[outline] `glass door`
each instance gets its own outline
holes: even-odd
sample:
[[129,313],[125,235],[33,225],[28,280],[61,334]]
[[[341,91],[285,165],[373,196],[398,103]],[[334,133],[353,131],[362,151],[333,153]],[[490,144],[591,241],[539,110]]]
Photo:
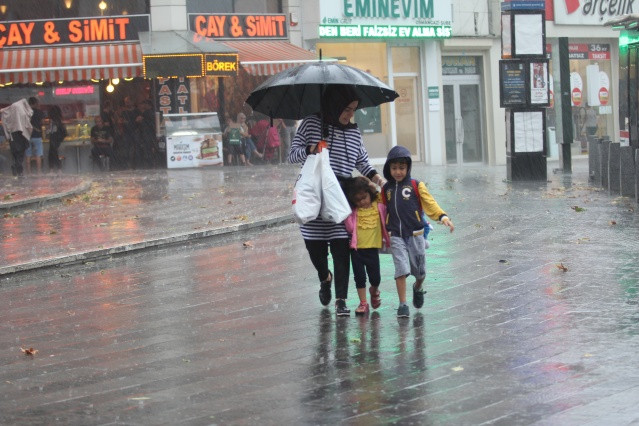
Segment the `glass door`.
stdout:
[[446,159],[448,164],[482,163],[484,158],[484,152],[482,121],[483,112],[481,108],[479,76],[466,76],[453,79],[444,79],[443,96],[445,119]]

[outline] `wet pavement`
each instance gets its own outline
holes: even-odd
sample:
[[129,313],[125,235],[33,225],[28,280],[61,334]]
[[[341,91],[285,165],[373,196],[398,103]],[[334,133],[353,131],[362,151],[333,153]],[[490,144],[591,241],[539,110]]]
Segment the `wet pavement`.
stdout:
[[[93,176],[89,191],[40,206],[12,208],[1,221],[2,269],[26,270],[0,275],[0,364],[0,424],[455,424],[551,424],[637,424],[639,341],[639,219],[634,202],[588,185],[586,162],[575,159],[573,175],[549,174],[549,182],[507,183],[503,167],[468,168],[415,166],[414,177],[424,177],[438,202],[448,211],[457,228],[451,235],[438,225],[430,235],[426,303],[406,320],[395,318],[396,301],[391,257],[382,255],[382,308],[365,318],[336,318],[332,307],[323,310],[317,299],[317,281],[296,226],[290,223],[290,194],[297,167],[139,172]],[[80,253],[87,257],[65,266],[40,268],[38,263],[55,258],[72,259]],[[99,251],[129,247],[135,251],[114,255]],[[356,307],[355,289],[351,285],[348,305]],[[145,240],[156,242],[149,251],[140,249]],[[20,347],[39,350],[34,356],[23,354]]]

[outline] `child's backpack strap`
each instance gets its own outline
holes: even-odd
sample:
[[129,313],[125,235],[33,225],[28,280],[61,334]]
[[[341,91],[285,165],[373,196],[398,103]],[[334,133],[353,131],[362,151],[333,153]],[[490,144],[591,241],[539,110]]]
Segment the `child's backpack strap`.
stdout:
[[381,195],[382,201],[384,205],[388,205],[388,201],[386,196],[386,192],[382,186],[381,191]]

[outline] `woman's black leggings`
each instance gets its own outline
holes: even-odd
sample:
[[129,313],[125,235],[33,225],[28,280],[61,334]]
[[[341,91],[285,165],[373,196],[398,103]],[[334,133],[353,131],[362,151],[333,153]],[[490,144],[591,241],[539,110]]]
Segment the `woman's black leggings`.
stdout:
[[348,294],[348,284],[350,272],[350,251],[348,239],[343,239],[321,240],[304,240],[308,252],[312,263],[317,271],[319,280],[322,281],[329,275],[328,260],[328,251],[330,245],[330,250],[333,260],[333,265],[334,269],[333,273],[335,293],[335,299],[346,299]]

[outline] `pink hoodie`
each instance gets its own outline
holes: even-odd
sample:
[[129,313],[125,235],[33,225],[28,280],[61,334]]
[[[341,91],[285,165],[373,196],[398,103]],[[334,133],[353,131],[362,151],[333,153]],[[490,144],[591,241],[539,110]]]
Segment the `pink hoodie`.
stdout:
[[[344,222],[347,232],[351,233],[350,249],[357,249],[357,213],[358,209],[356,207]],[[378,211],[380,216],[380,220],[382,227],[382,233],[383,245],[385,242],[386,248],[390,247],[390,237],[386,229],[385,223],[386,215],[386,207],[382,202],[377,202]]]

